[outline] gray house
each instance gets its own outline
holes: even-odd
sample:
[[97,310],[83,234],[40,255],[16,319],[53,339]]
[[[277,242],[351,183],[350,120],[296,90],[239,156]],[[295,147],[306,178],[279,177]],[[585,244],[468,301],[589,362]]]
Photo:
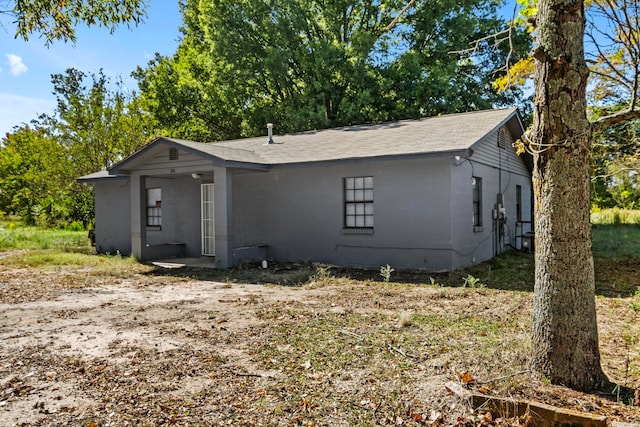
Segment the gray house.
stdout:
[[382,265],[434,271],[451,270],[482,262],[511,247],[520,248],[531,223],[531,163],[517,155],[511,143],[523,134],[523,124],[516,109],[500,109],[373,125],[366,125],[282,135],[251,138],[215,143],[202,143],[166,138],[158,138],[108,170],[80,177],[78,181],[95,186],[96,244],[97,252],[131,254],[142,261],[174,257],[209,257],[218,267],[227,268],[247,260],[310,261],[377,268]]

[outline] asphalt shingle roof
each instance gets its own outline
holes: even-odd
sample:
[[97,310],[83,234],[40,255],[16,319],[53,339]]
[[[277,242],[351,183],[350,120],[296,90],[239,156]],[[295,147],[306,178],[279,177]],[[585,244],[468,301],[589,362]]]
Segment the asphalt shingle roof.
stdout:
[[517,115],[517,110],[512,108],[480,111],[439,116],[413,120],[405,120],[381,124],[350,126],[346,127],[273,136],[273,144],[267,144],[268,136],[248,138],[212,143],[203,143],[162,137],[157,139],[129,157],[116,164],[108,170],[78,178],[80,182],[93,182],[116,176],[122,171],[131,170],[147,151],[158,144],[170,144],[232,167],[267,168],[277,165],[283,165],[389,157],[462,153]]
[[497,109],[491,110],[446,115],[415,120],[406,120],[381,124],[354,126],[273,136],[274,144],[267,144],[267,136],[249,138],[205,144],[168,138],[162,139],[229,161],[275,165],[390,156],[443,153],[468,149],[476,142],[505,122],[515,113],[516,109]]

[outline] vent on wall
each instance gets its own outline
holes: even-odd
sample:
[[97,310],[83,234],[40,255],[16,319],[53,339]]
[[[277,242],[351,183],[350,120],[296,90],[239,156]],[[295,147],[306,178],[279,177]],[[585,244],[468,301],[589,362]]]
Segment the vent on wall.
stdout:
[[505,131],[504,129],[500,129],[498,132],[497,140],[497,144],[499,148],[505,149],[506,147],[506,140]]
[[169,160],[178,160],[178,149],[176,148],[170,148],[169,151]]

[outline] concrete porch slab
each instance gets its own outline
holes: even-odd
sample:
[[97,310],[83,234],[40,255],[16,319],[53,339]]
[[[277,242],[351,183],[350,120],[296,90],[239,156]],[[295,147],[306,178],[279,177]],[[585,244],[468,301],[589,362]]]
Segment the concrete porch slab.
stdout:
[[205,268],[216,268],[215,257],[201,257],[197,258],[194,257],[190,258],[176,258],[161,260],[152,261],[151,264],[162,268],[170,269],[174,269],[186,267]]

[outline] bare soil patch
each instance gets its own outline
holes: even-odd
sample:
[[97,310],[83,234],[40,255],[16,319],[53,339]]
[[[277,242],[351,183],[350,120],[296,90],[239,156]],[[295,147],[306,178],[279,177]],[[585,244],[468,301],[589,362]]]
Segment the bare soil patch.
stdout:
[[[0,425],[44,426],[203,425],[500,425],[514,424],[517,420],[492,420],[471,412],[466,402],[444,390],[447,381],[462,381],[467,387],[492,395],[542,401],[549,404],[606,415],[612,420],[640,423],[640,409],[620,402],[635,396],[585,394],[549,385],[526,373],[532,296],[530,292],[442,287],[326,277],[299,287],[234,283],[205,278],[183,271],[144,271],[121,277],[93,275],[90,270],[40,270],[14,267],[0,272]],[[610,378],[633,389],[640,387],[637,337],[639,315],[629,308],[628,298],[598,298],[603,365]]]

